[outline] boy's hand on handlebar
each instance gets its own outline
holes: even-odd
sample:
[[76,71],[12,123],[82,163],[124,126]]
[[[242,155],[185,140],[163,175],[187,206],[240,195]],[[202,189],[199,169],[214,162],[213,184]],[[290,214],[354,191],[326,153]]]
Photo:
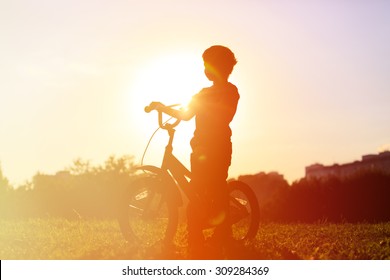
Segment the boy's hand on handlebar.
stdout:
[[153,110],[157,110],[157,111],[163,108],[164,107],[166,106],[164,105],[160,102],[152,102],[147,106],[145,108],[145,112],[149,113],[149,112]]

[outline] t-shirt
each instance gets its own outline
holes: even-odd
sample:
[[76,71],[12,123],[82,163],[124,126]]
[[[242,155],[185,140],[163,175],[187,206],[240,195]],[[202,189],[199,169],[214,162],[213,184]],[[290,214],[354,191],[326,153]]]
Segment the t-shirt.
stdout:
[[194,95],[188,107],[195,112],[195,122],[196,126],[193,139],[191,141],[191,146],[194,150],[195,147],[202,146],[206,148],[221,148],[226,144],[231,144],[230,140],[232,133],[229,125],[235,114],[238,102],[240,97],[236,86],[230,83],[226,83],[218,85],[214,85],[210,87],[202,89],[198,94]]

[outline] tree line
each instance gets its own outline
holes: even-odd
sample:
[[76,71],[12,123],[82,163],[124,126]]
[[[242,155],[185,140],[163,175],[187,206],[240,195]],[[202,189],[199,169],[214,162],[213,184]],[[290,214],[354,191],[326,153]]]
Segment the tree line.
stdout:
[[[336,177],[317,179],[310,179],[303,178],[290,184],[279,174],[275,172],[267,173],[262,172],[257,174],[240,176],[238,179],[250,185],[256,194],[259,202],[261,218],[262,222],[304,222],[309,223],[321,221],[336,222],[381,222],[390,221],[390,175],[376,172],[357,173],[353,176],[341,179]],[[133,157],[129,156],[118,157],[110,156],[103,165],[93,166],[90,162],[79,159],[73,162],[71,166],[53,175],[39,173],[34,176],[31,181],[17,188],[12,187],[0,169],[0,218],[64,217],[69,219],[82,218],[111,219],[116,217],[118,202],[125,188],[131,185],[132,181],[138,176],[135,171]]]
[[[75,160],[70,167],[53,175],[38,173],[33,177],[31,181],[17,188],[13,188],[7,184],[8,180],[4,176],[0,176],[0,218],[60,217],[71,218],[96,218],[100,219],[115,218],[118,200],[125,186],[129,186],[135,175],[133,157],[129,156],[118,157],[111,156],[101,165],[93,166],[90,162],[79,159]],[[2,183],[1,177],[3,177],[3,185]]]
[[244,181],[251,186],[255,191],[259,200],[261,215],[261,220],[269,222],[301,222],[310,223],[322,221],[333,222],[385,222],[390,221],[390,175],[385,173],[370,171],[355,174],[347,178],[331,177],[312,179],[303,178],[294,182],[290,185],[285,181],[281,175],[260,173],[256,175],[242,176],[239,179]]

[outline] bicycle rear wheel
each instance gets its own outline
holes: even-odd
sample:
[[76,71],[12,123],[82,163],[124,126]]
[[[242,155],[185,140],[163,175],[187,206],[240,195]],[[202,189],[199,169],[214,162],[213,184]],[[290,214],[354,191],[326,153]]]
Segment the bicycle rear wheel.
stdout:
[[259,217],[260,217],[258,201],[256,196],[252,189],[246,184],[240,181],[233,181],[228,183],[230,190],[229,207],[229,211],[230,221],[232,225],[232,230],[233,238],[237,240],[244,240],[242,241],[253,239],[256,235],[258,231],[259,225]]
[[135,180],[126,191],[121,203],[118,220],[122,233],[126,240],[136,243],[141,246],[152,246],[158,242],[162,242],[169,245],[173,240],[177,228],[178,220],[178,207],[170,201],[166,187],[166,181],[158,174],[151,174]]

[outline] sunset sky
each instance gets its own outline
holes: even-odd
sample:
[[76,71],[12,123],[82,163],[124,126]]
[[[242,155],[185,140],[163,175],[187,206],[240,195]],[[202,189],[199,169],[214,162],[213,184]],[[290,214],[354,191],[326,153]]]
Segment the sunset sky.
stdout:
[[[342,163],[359,160],[362,154],[376,153],[390,148],[390,0],[325,0],[321,1],[299,0],[223,0],[117,1],[81,0],[1,0],[0,8],[0,167],[11,183],[17,185],[31,179],[38,172],[52,174],[69,166],[77,158],[88,160],[93,164],[100,164],[111,155],[133,155],[138,163],[149,138],[157,126],[156,114],[145,114],[143,109],[150,101],[159,100],[167,104],[184,103],[203,87],[211,85],[203,75],[201,55],[206,48],[215,44],[226,45],[232,49],[239,61],[230,80],[238,86],[241,95],[238,110],[233,123],[233,160],[230,172],[232,178],[241,174],[277,171],[291,182],[304,176],[304,167],[317,162],[325,164]],[[192,121],[178,127],[175,149],[177,156],[189,167],[189,142],[195,125]],[[145,158],[146,163],[159,165],[166,138],[165,132],[159,132]]]

